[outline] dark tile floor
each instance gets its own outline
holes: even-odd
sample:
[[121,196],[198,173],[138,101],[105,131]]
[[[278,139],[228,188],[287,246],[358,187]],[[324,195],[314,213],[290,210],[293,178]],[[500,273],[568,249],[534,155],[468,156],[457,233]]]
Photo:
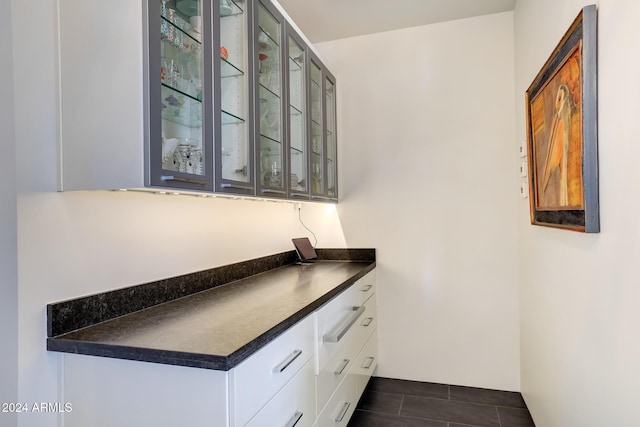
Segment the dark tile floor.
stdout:
[[535,426],[520,393],[491,390],[476,388],[372,377],[347,427],[497,427],[535,427]]

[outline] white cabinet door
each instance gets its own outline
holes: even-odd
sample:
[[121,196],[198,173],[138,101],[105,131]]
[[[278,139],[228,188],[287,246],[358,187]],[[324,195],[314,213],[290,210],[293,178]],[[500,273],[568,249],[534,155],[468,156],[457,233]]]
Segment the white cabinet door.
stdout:
[[82,355],[64,354],[63,382],[64,386],[64,400],[72,404],[72,411],[63,415],[65,427],[89,427],[140,426],[169,427],[181,426],[200,427],[227,427],[227,372],[211,370]]

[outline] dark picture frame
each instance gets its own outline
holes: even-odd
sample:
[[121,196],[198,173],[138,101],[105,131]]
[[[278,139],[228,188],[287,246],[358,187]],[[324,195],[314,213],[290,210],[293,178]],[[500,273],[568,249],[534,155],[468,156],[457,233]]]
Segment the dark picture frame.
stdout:
[[599,215],[597,144],[597,14],[596,5],[590,5],[583,8],[561,40],[526,92],[527,130],[530,206],[531,224],[591,233],[600,232]]

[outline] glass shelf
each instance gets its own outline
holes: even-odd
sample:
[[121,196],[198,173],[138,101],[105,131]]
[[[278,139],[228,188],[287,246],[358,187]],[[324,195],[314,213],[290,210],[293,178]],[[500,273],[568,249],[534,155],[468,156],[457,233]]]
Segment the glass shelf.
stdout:
[[301,56],[293,57],[289,57],[289,69],[291,72],[302,71],[303,69],[303,65],[304,58],[302,54],[299,55]]
[[290,115],[299,115],[303,114],[303,112],[300,107],[292,105],[290,105]]
[[[259,32],[260,30],[259,37],[258,46],[260,51],[266,51],[266,52],[279,49],[280,45],[271,35],[269,30],[265,29],[261,26],[259,26]],[[277,33],[277,29],[270,30]]]
[[244,76],[244,71],[238,67],[227,60],[221,57],[221,78]]
[[188,32],[180,25],[161,15],[161,40],[169,42],[176,46],[186,50],[190,49],[191,43],[195,43],[197,46],[201,46],[201,41],[193,35]]
[[261,82],[260,87],[260,99],[264,101],[275,102],[279,102],[280,98],[280,95],[272,90],[272,89],[266,86],[264,86]]
[[240,15],[244,13],[244,11],[236,2],[232,0],[225,1],[221,1],[220,6],[221,17],[223,18]]
[[271,144],[275,144],[279,146],[282,144],[280,140],[279,139],[275,139],[272,137],[268,135],[261,133],[260,135],[262,143],[263,142],[267,142]]
[[189,95],[164,84],[161,85],[162,103],[162,118],[177,124],[191,128],[198,128],[202,127],[202,105],[201,101]]
[[240,124],[245,122],[245,119],[244,119],[226,111],[222,110],[222,125],[233,124]]

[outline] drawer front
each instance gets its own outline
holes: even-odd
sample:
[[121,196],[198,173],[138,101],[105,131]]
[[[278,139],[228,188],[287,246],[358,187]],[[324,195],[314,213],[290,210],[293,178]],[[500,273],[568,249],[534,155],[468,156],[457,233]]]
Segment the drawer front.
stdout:
[[356,359],[350,374],[355,377],[356,387],[356,398],[359,399],[363,392],[378,363],[377,338],[377,333],[374,332],[371,336],[362,350]]
[[319,371],[342,352],[344,344],[357,328],[357,323],[362,319],[365,309],[363,305],[359,303],[359,299],[358,290],[352,286],[317,311],[317,362],[318,360],[317,373]]
[[360,351],[374,331],[377,329],[377,316],[376,295],[374,294],[367,301],[364,305],[365,310],[360,318],[354,327],[355,331],[354,337],[356,350],[356,354],[360,352]]
[[235,421],[235,425],[244,426],[264,405],[279,390],[314,356],[314,316],[308,316],[252,356],[230,371],[231,419]]
[[317,420],[317,427],[346,427],[353,413],[357,404],[355,385],[355,377],[351,375],[347,375],[326,405],[321,411]]
[[373,270],[356,282],[353,286],[357,291],[359,301],[358,305],[364,304],[376,291],[376,274],[375,270]]
[[348,331],[344,334],[339,342],[321,342],[318,354],[331,355],[326,361],[319,365],[318,375],[316,383],[317,389],[318,409],[322,408],[348,372],[356,366],[356,358],[376,329],[377,323],[376,300],[374,294],[363,307],[364,311]]
[[258,413],[246,426],[251,427],[309,427],[313,426],[316,420],[316,414],[314,388],[314,370],[313,363],[310,359],[300,370]]

